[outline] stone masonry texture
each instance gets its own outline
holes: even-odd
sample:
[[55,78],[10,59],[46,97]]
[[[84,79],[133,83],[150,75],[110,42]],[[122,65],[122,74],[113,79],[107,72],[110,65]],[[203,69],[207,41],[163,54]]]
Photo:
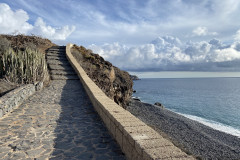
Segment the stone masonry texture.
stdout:
[[122,150],[125,154],[127,159],[132,160],[156,160],[165,159],[192,160],[195,158],[188,155],[175,146],[169,141],[165,139],[159,134],[157,132],[127,111],[118,105],[112,100],[105,95],[101,90],[87,75],[80,65],[72,55],[70,49],[73,44],[68,44],[66,48],[66,54],[69,61],[75,70],[79,77],[95,109],[101,117],[106,126],[109,131],[114,137],[120,146]]
[[24,85],[11,91],[5,95],[0,98],[0,118],[12,112],[12,110],[16,109],[23,101],[33,94],[34,94],[37,89],[39,90],[43,87],[40,85],[39,87],[40,82],[39,85],[37,82],[36,87],[34,84],[30,84]]
[[12,113],[0,118],[0,160],[37,160],[54,159],[58,160],[65,159],[77,160],[78,159],[84,160],[93,159],[99,160],[118,159],[125,159],[125,157],[117,143],[110,135],[97,113],[95,111],[92,104],[87,95],[80,81],[75,78],[65,79],[52,80],[50,85],[42,90],[37,92],[26,100],[16,109],[12,111]]

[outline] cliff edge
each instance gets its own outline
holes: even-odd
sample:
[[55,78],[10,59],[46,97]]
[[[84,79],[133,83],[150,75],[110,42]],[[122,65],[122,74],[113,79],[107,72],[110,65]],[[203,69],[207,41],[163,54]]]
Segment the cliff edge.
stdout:
[[92,53],[92,51],[81,46],[74,45],[71,49],[71,51],[73,55],[77,60],[88,75],[107,96],[112,99],[118,104],[124,108],[127,106],[130,100],[132,93],[133,82],[130,75],[125,71],[123,71],[118,68],[114,66],[109,62],[104,60],[104,58],[103,58],[97,54]]

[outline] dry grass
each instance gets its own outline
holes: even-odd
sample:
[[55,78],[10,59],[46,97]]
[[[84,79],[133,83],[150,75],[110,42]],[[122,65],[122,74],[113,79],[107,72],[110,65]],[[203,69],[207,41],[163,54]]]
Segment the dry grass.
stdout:
[[99,56],[98,54],[94,54],[91,50],[87,49],[82,46],[78,46],[74,45],[71,49],[71,51],[73,55],[77,60],[88,75],[106,95],[112,99],[118,104],[124,107],[126,106],[128,102],[131,97],[132,91],[132,87],[133,83],[128,73],[119,69],[111,64],[110,62],[104,60],[103,57]]
[[44,53],[45,53],[45,50],[51,47],[57,45],[53,43],[50,40],[46,39],[37,36],[31,35],[33,36],[28,36],[24,35],[20,34],[22,35],[14,35],[16,36],[10,35],[0,35],[1,42],[4,38],[9,41],[10,45],[15,51],[20,50],[25,50],[26,48],[37,49],[41,52]]

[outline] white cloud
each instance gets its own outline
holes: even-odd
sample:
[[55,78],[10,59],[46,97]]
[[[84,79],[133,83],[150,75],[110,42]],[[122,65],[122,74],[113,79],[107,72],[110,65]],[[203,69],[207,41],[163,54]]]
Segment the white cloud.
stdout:
[[42,35],[40,36],[51,38],[49,39],[60,40],[64,40],[75,30],[75,26],[69,27],[68,25],[63,27],[64,28],[59,28],[59,29],[51,27],[52,26],[46,25],[46,24],[43,20],[43,19],[39,17],[36,21],[34,25],[33,30],[31,32],[37,35]]
[[240,41],[240,29],[239,29],[234,36],[234,38],[236,41]]
[[10,7],[6,4],[2,3],[0,3],[0,33],[1,33],[7,34],[15,32],[20,32],[25,34],[26,33],[34,27],[26,21],[30,20],[28,14],[24,11],[20,9],[21,10],[12,11]]
[[35,1],[27,0],[11,1],[3,0],[15,8],[19,7],[22,8],[30,14],[31,12],[31,17],[42,17],[45,22],[50,22],[57,26],[62,26],[66,24],[74,24],[79,29],[67,39],[80,44],[88,45],[93,43],[98,44],[117,42],[119,42],[130,45],[137,45],[144,44],[155,38],[159,35],[165,35],[165,34],[177,36],[184,41],[188,41],[190,37],[192,41],[201,41],[205,38],[214,38],[218,32],[217,38],[226,41],[230,41],[234,32],[240,27],[240,21],[237,21],[240,13],[240,0],[228,0],[224,1],[216,0],[197,0],[158,1],[160,0],[142,1],[135,0],[127,1],[118,0],[112,1],[99,1],[95,2],[89,1],[77,1],[73,0],[65,1],[46,1],[48,0]]
[[192,32],[194,37],[195,36],[203,36],[214,35],[218,35],[218,33],[216,32],[209,32],[207,28],[208,27],[199,27],[195,28]]
[[211,60],[214,62],[227,62],[235,60],[239,60],[240,58],[240,52],[231,47],[230,48],[226,48],[221,50],[222,49],[218,49],[214,51],[214,58]]
[[3,34],[11,34],[15,33],[32,34],[38,35],[54,40],[64,40],[75,30],[75,26],[70,27],[67,25],[61,28],[55,28],[46,24],[43,20],[43,19],[39,17],[36,21],[34,25],[33,25],[28,22],[29,18],[28,13],[23,10],[19,10],[13,11],[8,5],[4,3],[0,3],[0,33]]
[[[106,59],[113,63],[115,65],[123,69],[131,71],[145,71],[178,70],[183,70],[187,71],[191,70],[200,71],[231,70],[240,70],[239,65],[237,67],[235,61],[240,61],[240,42],[235,42],[231,45],[224,45],[220,40],[214,39],[208,42],[205,41],[197,42],[182,43],[178,38],[170,36],[165,36],[163,37],[159,37],[148,44],[132,47],[127,47],[118,43],[106,44],[102,46],[92,45],[88,46],[96,53],[98,53]],[[223,68],[222,65],[228,62],[228,67]]]
[[[114,41],[132,45],[141,44],[148,42],[159,35],[169,34],[179,37],[185,42],[190,36],[193,41],[205,40],[202,38],[212,38],[217,36],[222,40],[229,40],[230,36],[236,28],[240,26],[240,21],[236,21],[239,15],[239,3],[237,0],[221,1],[217,0],[191,1],[187,0],[169,1],[157,1],[159,0],[143,1],[140,2],[135,0],[125,2],[118,0],[115,2],[107,2],[95,3],[87,2],[87,4],[79,2],[75,4],[71,4],[72,8],[80,19],[82,20],[78,22],[86,34],[77,37],[80,43],[84,41],[87,45],[92,43],[101,44],[106,42],[110,43]],[[109,32],[108,36],[100,35],[99,34],[92,38],[91,33],[96,32],[105,32]],[[82,13],[78,13],[80,9]]]

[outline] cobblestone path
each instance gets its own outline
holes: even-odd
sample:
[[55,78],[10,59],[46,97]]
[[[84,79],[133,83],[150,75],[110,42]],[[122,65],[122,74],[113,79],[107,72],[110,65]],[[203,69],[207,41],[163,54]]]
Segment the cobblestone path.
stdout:
[[35,160],[50,159],[54,159],[59,160],[63,159],[70,160],[83,159],[81,160],[94,159],[104,160],[113,159],[126,159],[120,148],[112,138],[98,115],[94,110],[92,105],[83,88],[79,80],[71,80],[53,80],[50,85],[32,96],[10,114],[0,119],[0,159],[3,160],[37,159]]

